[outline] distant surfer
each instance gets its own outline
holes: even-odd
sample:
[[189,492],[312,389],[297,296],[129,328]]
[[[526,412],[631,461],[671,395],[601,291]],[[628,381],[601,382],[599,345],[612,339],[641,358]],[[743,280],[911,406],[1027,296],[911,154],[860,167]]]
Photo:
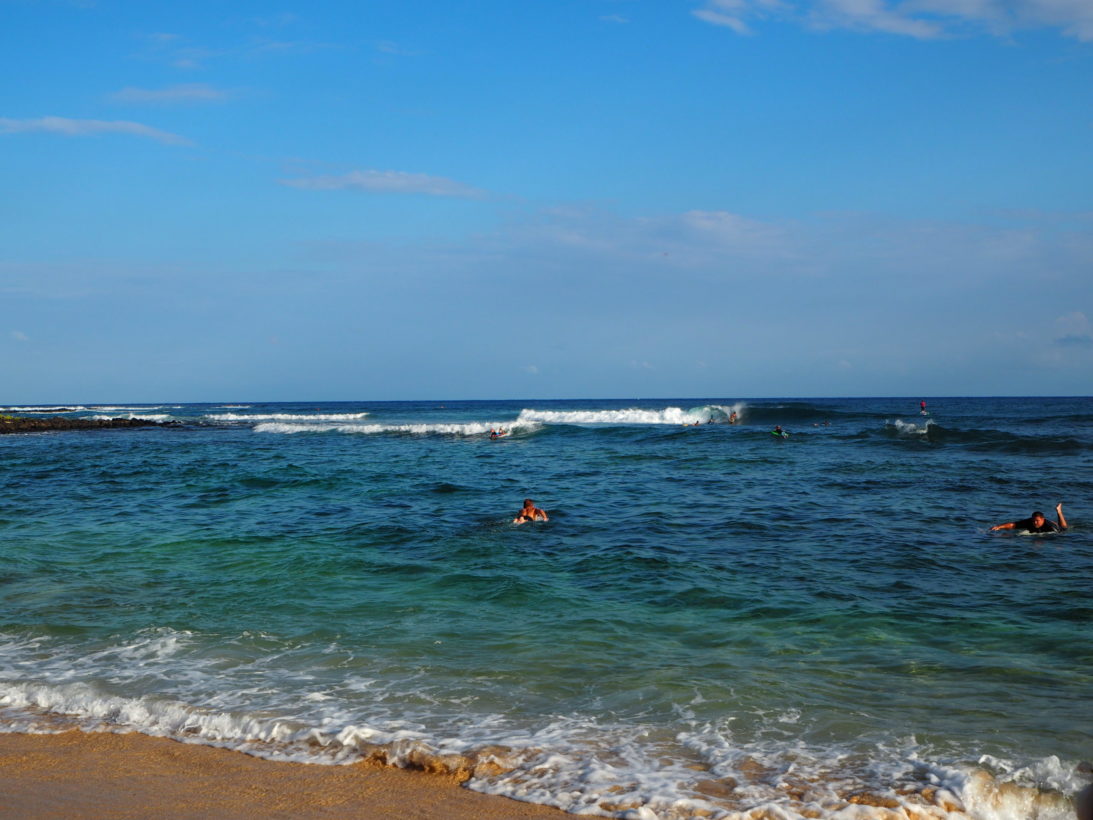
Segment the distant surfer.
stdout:
[[780,425],[776,425],[774,429],[771,431],[773,436],[780,438],[789,438],[789,433],[783,430]]
[[920,411],[922,415],[928,415],[927,403],[924,399],[920,403]]
[[496,430],[492,428],[490,429],[490,433],[489,435],[491,439],[496,439],[507,435],[507,431],[503,428],[498,427]]
[[989,531],[1006,530],[1020,530],[1035,534],[1059,532],[1068,528],[1062,509],[1061,501],[1055,508],[1057,516],[1057,523],[1046,519],[1042,511],[1035,511],[1029,518],[992,526]]
[[519,524],[535,521],[548,521],[549,519],[546,512],[539,508],[535,507],[532,499],[526,498],[523,503],[523,507],[512,523]]
[[734,410],[730,412],[728,422],[731,426],[737,424],[737,412]]

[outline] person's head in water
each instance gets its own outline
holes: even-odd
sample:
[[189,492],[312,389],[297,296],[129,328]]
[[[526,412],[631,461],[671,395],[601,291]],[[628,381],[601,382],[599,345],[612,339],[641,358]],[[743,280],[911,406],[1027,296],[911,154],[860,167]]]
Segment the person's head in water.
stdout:
[[523,503],[523,507],[512,522],[516,524],[523,523],[527,521],[548,521],[549,517],[545,511],[534,506],[534,502],[531,498],[526,498]]
[[1044,513],[1041,511],[1034,511],[1030,516],[1033,523],[1037,528],[1042,527],[1046,519]]

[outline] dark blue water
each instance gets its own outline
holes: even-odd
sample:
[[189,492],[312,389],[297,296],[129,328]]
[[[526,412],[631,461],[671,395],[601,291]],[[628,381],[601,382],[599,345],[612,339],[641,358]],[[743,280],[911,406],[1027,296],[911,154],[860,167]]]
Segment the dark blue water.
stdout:
[[[947,801],[975,817],[1066,817],[1078,760],[1091,756],[1093,575],[1088,501],[1093,489],[1093,399],[932,399],[924,417],[915,398],[358,403],[70,407],[67,416],[143,416],[180,422],[164,428],[1,436],[0,705],[9,731],[44,731],[63,724],[141,731],[314,762],[348,762],[373,753],[403,765],[447,755],[480,769],[471,787],[606,815],[670,818],[776,808],[787,815],[841,817],[853,797],[935,811]],[[986,530],[1062,501],[1071,527],[1064,533],[1041,538]],[[512,518],[529,495],[550,513],[550,522],[513,526]],[[510,435],[491,441],[488,430],[504,426]]]

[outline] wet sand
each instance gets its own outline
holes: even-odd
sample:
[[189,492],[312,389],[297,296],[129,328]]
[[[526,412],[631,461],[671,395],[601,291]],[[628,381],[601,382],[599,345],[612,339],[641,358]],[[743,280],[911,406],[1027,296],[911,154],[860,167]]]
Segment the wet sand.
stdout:
[[551,808],[475,793],[460,786],[455,778],[366,765],[329,766],[271,762],[237,752],[135,734],[89,734],[71,731],[52,735],[0,734],[0,818],[16,818],[89,820],[170,817],[179,820],[215,817],[225,820],[257,820],[261,818],[406,818],[416,820],[508,820],[536,818],[559,820],[573,816]]

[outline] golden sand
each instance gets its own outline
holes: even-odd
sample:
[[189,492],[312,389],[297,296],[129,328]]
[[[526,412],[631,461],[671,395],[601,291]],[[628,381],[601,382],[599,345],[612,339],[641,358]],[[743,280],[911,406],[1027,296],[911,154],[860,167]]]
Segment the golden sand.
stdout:
[[136,734],[87,733],[72,731],[51,735],[0,734],[0,818],[87,820],[171,817],[180,820],[215,817],[224,820],[347,818],[426,820],[514,820],[518,818],[561,818],[572,816],[555,809],[472,792],[460,786],[456,778],[364,765],[330,766],[272,762],[236,752]]

